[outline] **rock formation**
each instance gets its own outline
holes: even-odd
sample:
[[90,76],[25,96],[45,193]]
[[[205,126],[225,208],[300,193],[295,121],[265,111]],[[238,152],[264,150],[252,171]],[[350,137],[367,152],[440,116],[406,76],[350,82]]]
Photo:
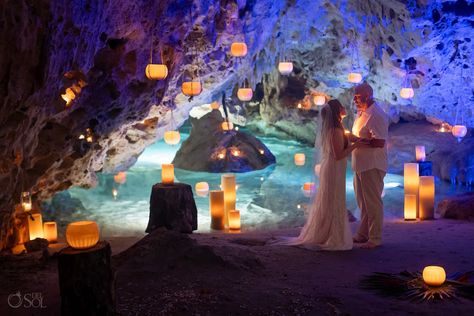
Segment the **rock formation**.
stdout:
[[[376,96],[389,108],[393,118],[410,118],[436,117],[452,124],[457,120],[473,127],[473,82],[461,79],[472,76],[472,22],[473,4],[464,0],[450,1],[345,0],[339,1],[319,0],[276,1],[270,0],[153,1],[73,2],[64,0],[4,1],[0,4],[0,238],[0,249],[16,243],[12,230],[14,205],[18,203],[20,192],[30,190],[36,202],[73,185],[88,187],[96,184],[95,172],[113,172],[128,169],[146,146],[161,138],[171,124],[170,108],[174,110],[177,127],[184,123],[192,106],[212,101],[223,91],[232,92],[245,81],[260,94],[257,114],[248,120],[258,120],[310,143],[314,125],[311,113],[295,110],[295,105],[315,92],[323,92],[349,105],[351,86],[345,78],[352,65],[359,66],[364,78],[374,86]],[[150,59],[150,49],[154,61],[167,64],[170,71],[166,80],[156,82],[146,79],[144,70]],[[190,101],[180,93],[180,84],[194,73],[204,85],[203,93]],[[397,95],[406,73],[405,68],[411,69],[408,79],[416,90],[413,101],[401,100]],[[245,41],[250,49],[246,57],[239,59],[230,57],[229,46],[234,41]],[[294,72],[286,78],[277,73],[276,65],[281,59],[294,61]]]

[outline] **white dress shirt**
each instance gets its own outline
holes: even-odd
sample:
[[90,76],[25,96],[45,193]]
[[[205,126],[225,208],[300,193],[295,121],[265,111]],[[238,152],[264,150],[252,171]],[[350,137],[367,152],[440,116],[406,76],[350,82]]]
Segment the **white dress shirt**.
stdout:
[[352,168],[354,172],[363,172],[372,169],[378,169],[387,172],[388,167],[387,148],[388,133],[389,119],[385,112],[375,102],[365,111],[359,111],[354,122],[352,132],[355,136],[363,138],[369,138],[371,134],[374,138],[386,140],[384,148],[358,148],[352,151]]

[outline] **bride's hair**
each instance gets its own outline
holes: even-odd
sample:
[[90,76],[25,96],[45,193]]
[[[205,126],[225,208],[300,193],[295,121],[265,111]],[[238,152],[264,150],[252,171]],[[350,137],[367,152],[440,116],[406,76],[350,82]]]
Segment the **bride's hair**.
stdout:
[[321,146],[324,152],[329,152],[331,147],[331,134],[333,129],[339,128],[344,130],[341,120],[341,112],[343,108],[342,104],[336,99],[331,99],[333,100],[328,101],[327,105],[322,108],[321,113],[322,124],[321,129]]

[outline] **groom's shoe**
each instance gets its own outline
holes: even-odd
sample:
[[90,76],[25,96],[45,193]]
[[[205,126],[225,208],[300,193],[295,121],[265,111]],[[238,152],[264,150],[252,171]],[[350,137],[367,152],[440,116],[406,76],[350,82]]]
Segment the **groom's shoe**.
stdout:
[[368,241],[360,245],[360,248],[367,249],[373,249],[379,246],[380,246],[380,244],[376,244],[372,242]]
[[353,242],[356,243],[367,243],[368,241],[369,240],[364,238],[358,237],[353,237]]

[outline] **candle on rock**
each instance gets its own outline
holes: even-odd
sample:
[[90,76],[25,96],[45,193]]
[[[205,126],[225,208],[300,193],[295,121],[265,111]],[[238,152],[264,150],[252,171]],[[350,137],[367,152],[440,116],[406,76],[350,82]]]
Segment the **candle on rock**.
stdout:
[[417,216],[417,196],[413,194],[405,194],[404,205],[404,219],[407,220],[416,220]]
[[229,213],[229,229],[232,230],[240,230],[241,227],[240,212],[239,210],[231,210]]
[[28,222],[29,236],[30,240],[33,240],[37,238],[43,238],[44,234],[43,233],[43,228],[42,215],[38,213],[37,213],[29,215],[28,218]]
[[162,164],[162,183],[165,184],[173,184],[174,182],[174,165],[172,164]]
[[211,224],[211,228],[217,230],[222,230],[225,228],[225,224],[224,219],[225,221],[224,210],[224,191],[220,190],[212,190],[209,192],[210,206]]
[[50,243],[57,242],[57,226],[56,222],[44,222],[43,227],[44,238],[48,240]]
[[421,162],[425,161],[426,157],[425,148],[425,146],[417,146],[415,147],[416,155],[416,160],[417,162]]
[[421,176],[419,180],[419,215],[420,219],[433,219],[434,217],[435,192],[435,187],[434,176]]
[[225,174],[221,176],[221,187],[224,193],[225,225],[228,226],[229,224],[228,215],[231,210],[235,210],[236,206],[236,179],[235,174]]

